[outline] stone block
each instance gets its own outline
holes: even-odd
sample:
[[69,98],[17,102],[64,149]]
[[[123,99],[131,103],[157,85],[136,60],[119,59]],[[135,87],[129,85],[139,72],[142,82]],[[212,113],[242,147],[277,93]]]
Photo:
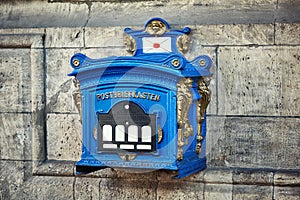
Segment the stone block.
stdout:
[[[31,33],[30,29],[27,34],[27,31],[22,31],[25,33],[17,33],[20,31],[14,31],[11,33],[7,33],[6,35],[4,30],[3,32],[4,32],[3,36],[1,33],[0,38],[1,36],[0,44],[2,47],[9,48],[27,48],[38,49],[42,49],[44,45],[43,42],[43,34],[39,34]],[[16,30],[18,29],[14,29],[12,30]],[[25,29],[20,29],[23,30]]]
[[300,198],[300,187],[281,187],[275,186],[274,189],[274,199],[279,200],[299,200]]
[[221,184],[219,183],[231,184],[233,181],[233,174],[232,170],[228,169],[206,169],[204,173],[204,182],[207,183],[212,183]]
[[1,112],[27,112],[31,110],[31,72],[30,53],[30,49],[12,49],[1,49],[0,52],[0,96],[2,97],[0,107]]
[[11,197],[15,192],[15,191],[19,190],[24,182],[25,178],[25,169],[26,163],[23,161],[10,161],[6,160],[6,161],[1,160],[0,163],[0,199],[11,199]]
[[281,22],[288,23],[286,22],[295,23],[299,23],[300,14],[300,10],[299,1],[297,0],[278,0],[277,8],[275,14],[274,12],[275,16],[276,22]]
[[218,108],[219,114],[228,115],[268,115],[272,116],[280,115],[281,93],[281,78],[282,74],[281,69],[283,67],[278,64],[279,55],[283,52],[279,48],[275,47],[219,47],[218,74]]
[[45,33],[45,29],[43,28],[9,28],[5,29],[1,28],[0,31],[0,35],[4,34],[7,35],[43,35]]
[[47,67],[46,78],[47,107],[47,113],[48,112],[78,113],[73,100],[72,93],[76,88],[73,84],[72,79],[74,78],[67,76],[73,69],[70,64],[70,60],[73,55],[81,51],[78,49],[47,49],[46,52]]
[[77,161],[80,159],[82,138],[81,135],[81,127],[80,118],[78,114],[47,114],[47,144],[48,160],[60,160]]
[[84,32],[83,28],[46,28],[46,32],[45,47],[47,48],[51,48],[53,47],[58,48],[62,47],[64,48],[69,47],[74,48],[78,47],[82,47],[84,46],[84,42],[83,40],[84,36]]
[[22,27],[26,28],[39,27],[79,27],[84,26],[88,18],[88,4],[64,3],[50,3],[47,1],[33,1],[27,2],[23,2],[13,3],[5,3],[1,4],[0,9],[0,13],[2,13],[0,19],[2,28],[18,28]]
[[233,185],[233,198],[231,199],[238,200],[242,200],[240,199],[247,200],[251,200],[255,199],[264,200],[268,200],[272,199],[273,191],[273,190],[272,186],[268,186],[250,185]]
[[31,115],[29,114],[5,113],[1,113],[0,116],[0,159],[7,160],[31,160]]
[[204,199],[211,200],[221,200],[219,199],[226,200],[232,200],[233,185],[229,184],[205,184],[204,189]]
[[74,187],[73,189],[74,181],[75,181],[73,177],[64,177],[42,176],[33,176],[32,178],[24,182],[24,183],[20,189],[16,191],[12,194],[11,199],[66,199],[73,199],[73,193]]
[[168,182],[162,181],[161,180],[158,184],[157,189],[157,199],[163,200],[164,199],[171,199],[175,200],[188,199],[203,199],[204,184],[202,183],[192,182],[188,182],[181,180],[176,180]]
[[298,131],[300,127],[299,119],[287,118],[255,118],[245,117],[241,118],[233,117],[229,117],[222,119],[222,117],[209,118],[214,121],[209,123],[211,124],[224,123],[219,130],[215,144],[211,147],[211,151],[207,154],[209,166],[220,166],[246,168],[267,168],[290,169],[298,169],[300,159],[299,154],[299,136]]
[[300,44],[300,24],[298,23],[276,23],[275,26],[275,44],[279,44],[294,45]]
[[94,59],[105,58],[111,56],[129,56],[125,49],[126,48],[120,47],[117,47],[113,48],[91,48],[83,49],[81,52],[89,57]]
[[274,174],[274,185],[279,186],[299,186],[300,184],[300,173],[288,173],[278,172]]
[[73,161],[62,161],[52,160],[49,160],[45,161],[33,167],[32,173],[33,175],[46,176],[73,176],[74,174],[75,162]]
[[300,78],[299,80],[300,74],[300,47],[295,46],[297,47],[279,47],[277,52],[279,53],[278,60],[278,64],[281,68],[282,72],[282,115],[285,116],[299,116],[300,112]]
[[91,200],[100,199],[100,187],[99,189],[100,183],[100,179],[92,178],[87,178],[81,177],[75,179],[74,192],[74,196],[76,200],[80,200],[91,199]]
[[101,179],[100,186],[100,196],[104,198],[105,199],[117,199],[115,200],[124,199],[147,199],[152,200],[156,199],[156,194],[157,182],[155,181],[139,179],[141,180],[116,179]]
[[261,45],[270,45],[274,44],[274,24],[225,24],[219,25],[196,25],[195,30],[192,30],[192,41],[194,40],[203,45],[250,45],[254,44]]
[[[230,0],[226,1],[218,0],[190,0],[191,2],[205,6],[212,6],[231,7],[237,7],[242,8],[240,7],[255,6],[275,6],[276,2],[276,0]],[[177,0],[175,1],[179,1],[181,0]]]
[[[174,177],[178,174],[174,171],[165,170],[161,170],[157,172],[157,180],[164,182],[168,181],[171,182],[175,180]],[[206,170],[202,170],[194,174],[192,174],[181,179],[180,180],[187,182],[203,182],[204,180],[204,176],[206,172]]]
[[85,28],[85,46],[88,47],[111,47],[109,48],[118,47],[123,47],[125,52],[124,41],[123,43],[124,32],[123,27],[109,27],[111,28],[103,27],[89,27]]
[[255,185],[267,185],[271,186],[273,184],[274,174],[273,172],[269,172],[261,170],[249,170],[237,169],[233,171],[233,183],[236,184]]

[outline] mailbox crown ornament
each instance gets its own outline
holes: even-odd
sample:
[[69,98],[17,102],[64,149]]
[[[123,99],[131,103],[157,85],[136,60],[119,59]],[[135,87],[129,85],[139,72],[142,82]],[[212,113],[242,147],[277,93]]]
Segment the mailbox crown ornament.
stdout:
[[76,163],[76,170],[78,174],[87,173],[107,167],[117,168],[155,170],[163,169],[176,171],[176,178],[181,178],[206,168],[205,144],[206,132],[206,121],[205,112],[210,100],[210,92],[208,85],[211,74],[210,69],[212,62],[208,56],[202,54],[192,61],[187,60],[183,55],[188,50],[190,41],[190,28],[185,28],[181,30],[172,30],[166,21],[160,18],[151,18],[145,25],[143,30],[132,30],[126,27],[124,42],[126,49],[133,56],[117,56],[98,59],[92,59],[80,53],[74,55],[70,60],[73,71],[68,75],[77,78],[74,82],[78,89],[73,94],[76,106],[80,110],[82,126],[82,153],[81,160]]

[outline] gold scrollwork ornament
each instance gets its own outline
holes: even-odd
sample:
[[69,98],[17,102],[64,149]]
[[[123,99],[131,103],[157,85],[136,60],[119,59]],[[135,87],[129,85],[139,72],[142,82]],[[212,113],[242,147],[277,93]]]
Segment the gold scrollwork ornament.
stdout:
[[183,157],[183,148],[184,144],[188,145],[188,137],[193,135],[193,129],[188,118],[188,113],[190,109],[190,107],[192,103],[192,93],[190,89],[191,89],[193,81],[191,78],[181,78],[177,84],[178,91],[177,92],[177,116],[178,136],[178,146],[177,159],[182,161]]
[[187,50],[188,52],[190,46],[190,42],[191,40],[189,35],[185,34],[180,36],[177,39],[176,44],[179,52],[181,52],[183,54],[187,53]]
[[201,146],[202,148],[201,141],[203,140],[202,131],[202,127],[204,120],[206,110],[211,98],[211,92],[208,87],[210,80],[208,77],[201,77],[198,82],[198,91],[201,96],[202,97],[198,100],[197,113],[197,119],[198,123],[197,134],[197,138],[196,153],[200,153],[201,151]]
[[136,50],[136,42],[135,40],[132,36],[126,35],[124,37],[124,44],[127,52],[133,55]]

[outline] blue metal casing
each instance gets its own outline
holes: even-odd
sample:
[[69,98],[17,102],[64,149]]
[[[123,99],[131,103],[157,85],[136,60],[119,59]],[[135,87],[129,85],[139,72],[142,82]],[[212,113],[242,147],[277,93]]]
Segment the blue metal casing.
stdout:
[[[206,120],[201,123],[201,151],[196,153],[198,123],[197,114],[200,98],[198,79],[211,76],[210,69],[212,62],[208,56],[202,55],[189,62],[178,49],[178,37],[189,34],[191,29],[175,30],[170,29],[167,22],[159,18],[152,18],[146,24],[144,30],[136,31],[126,28],[124,32],[130,36],[133,47],[133,56],[123,56],[92,59],[80,53],[74,55],[71,59],[71,66],[75,69],[68,75],[76,77],[80,84],[80,88],[82,105],[81,109],[82,121],[82,153],[81,160],[76,163],[76,170],[78,174],[90,172],[107,167],[154,170],[163,169],[177,171],[177,179],[206,168],[205,148]],[[192,94],[191,103],[187,111],[189,122],[192,128],[192,134],[186,137],[182,146],[183,158],[178,159],[178,132],[179,128],[178,121],[178,83],[184,78],[193,81],[188,92]],[[132,131],[139,137],[130,141],[129,128],[126,124],[129,119],[121,119],[125,116],[135,118],[133,112],[128,115],[122,115],[123,111],[112,111],[118,105],[127,106],[127,104],[140,108],[146,117],[150,116],[152,127],[131,125],[139,131]],[[151,34],[146,28],[154,21],[160,22],[164,25],[165,31],[159,34]],[[100,122],[106,116],[113,119],[115,125],[107,125],[107,129]],[[157,44],[155,38],[165,38],[169,41],[164,49],[159,49],[162,45],[159,39]],[[151,129],[151,139],[142,137],[140,131]],[[148,45],[154,40],[153,50],[149,47],[146,51],[145,40],[149,39]],[[121,122],[122,131],[115,130],[117,121]],[[121,139],[121,143],[117,142],[117,134],[124,135],[125,139]],[[104,149],[105,145],[113,148]],[[108,129],[108,140],[105,135]],[[144,145],[143,140],[150,142]],[[139,147],[147,148],[140,151]],[[154,52],[156,47],[159,52]]]

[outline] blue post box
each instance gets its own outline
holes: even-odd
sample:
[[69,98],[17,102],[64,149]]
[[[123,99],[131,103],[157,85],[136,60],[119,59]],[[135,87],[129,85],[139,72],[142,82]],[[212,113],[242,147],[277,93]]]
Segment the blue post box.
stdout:
[[210,69],[212,62],[208,56],[201,55],[192,61],[187,60],[183,55],[188,49],[190,39],[189,34],[191,30],[187,27],[181,30],[172,30],[166,21],[160,18],[151,18],[145,25],[143,30],[137,30],[125,29],[125,42],[126,49],[133,56],[116,56],[98,59],[92,59],[80,53],[74,55],[71,59],[71,64],[74,69],[69,75],[76,77],[75,82],[81,89],[73,93],[75,101],[81,114],[82,128],[82,153],[81,160],[76,163],[76,170],[77,174],[87,173],[108,167],[115,168],[158,170],[162,169],[176,171],[176,178],[181,178],[206,168],[205,144],[206,126],[205,112],[210,99],[210,93],[207,80],[211,75]]

